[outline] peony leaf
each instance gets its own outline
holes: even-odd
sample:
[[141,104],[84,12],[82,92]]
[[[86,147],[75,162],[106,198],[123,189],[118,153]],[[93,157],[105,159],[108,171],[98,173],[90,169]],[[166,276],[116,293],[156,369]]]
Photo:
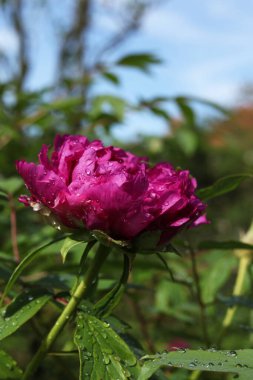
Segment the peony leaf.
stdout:
[[252,174],[245,173],[241,174],[230,175],[222,178],[217,181],[212,185],[208,187],[201,189],[196,192],[199,198],[205,201],[215,198],[232,191],[236,189],[245,179],[252,178]]
[[5,297],[9,292],[10,291],[20,275],[33,260],[37,258],[37,253],[44,249],[45,248],[61,240],[65,239],[66,236],[62,236],[58,238],[57,238],[46,243],[30,251],[19,264],[15,269],[10,277],[8,282],[4,290],[1,303]]
[[14,299],[12,303],[5,307],[0,310],[0,341],[13,333],[36,314],[50,299],[53,296],[49,292],[41,289],[36,289],[21,294],[15,299]]
[[11,380],[20,379],[22,374],[22,370],[18,367],[16,361],[9,355],[5,352],[1,350],[0,353],[0,379],[3,380]]
[[74,339],[79,351],[80,365],[80,380],[102,380],[110,380],[114,379],[125,380],[129,380],[129,378],[137,379],[139,372],[139,366],[135,356],[128,346],[116,332],[111,328],[109,324],[99,319],[92,315],[80,312],[77,318],[77,326]]
[[253,350],[249,349],[232,351],[217,351],[213,349],[207,350],[186,350],[182,349],[182,350],[167,352],[161,354],[151,355],[146,355],[141,359],[145,361],[140,374],[137,380],[145,380],[150,379],[153,374],[161,367],[171,367],[184,368],[190,370],[204,371],[220,373],[231,373],[236,374],[239,380],[251,380],[253,377],[253,361],[252,363]]
[[61,248],[60,252],[64,263],[66,259],[66,257],[68,253],[72,248],[81,244],[86,244],[86,242],[84,241],[76,240],[71,237],[67,236],[69,237],[66,237]]

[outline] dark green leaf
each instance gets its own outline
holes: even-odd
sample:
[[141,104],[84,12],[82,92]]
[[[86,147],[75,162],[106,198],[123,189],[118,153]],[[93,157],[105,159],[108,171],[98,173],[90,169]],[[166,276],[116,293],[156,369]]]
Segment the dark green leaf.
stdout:
[[0,312],[0,340],[1,340],[15,332],[19,328],[30,319],[48,302],[52,295],[46,291],[40,289],[36,289],[22,294],[17,297],[11,304],[6,307],[2,308]]
[[0,190],[0,198],[5,199],[3,200],[8,200],[8,194],[5,192]]
[[144,357],[145,361],[140,374],[137,380],[148,380],[161,366],[184,368],[190,370],[194,370],[214,372],[232,373],[238,375],[237,379],[244,380],[251,380],[253,377],[253,363],[252,359],[253,355],[253,350],[248,349],[232,351],[217,351],[212,349],[210,350],[181,350],[162,353],[164,354],[148,355]]
[[104,72],[102,75],[109,81],[117,85],[121,84],[120,83],[119,77],[113,73],[109,72]]
[[168,110],[163,109],[159,107],[155,107],[153,106],[149,108],[151,112],[158,116],[159,116],[164,119],[166,120],[164,121],[170,121],[171,119],[171,117],[167,111]]
[[190,107],[187,101],[187,98],[183,97],[176,97],[175,100],[185,120],[188,125],[194,127],[196,123],[195,113],[194,112],[192,108],[193,107]]
[[227,305],[227,307],[231,307],[238,306],[246,307],[252,309],[253,307],[253,300],[248,297],[238,296],[236,296],[226,297],[222,295],[218,295],[217,299],[221,302]]
[[111,313],[119,303],[124,293],[129,275],[130,271],[130,260],[128,256],[124,254],[124,262],[122,275],[120,281],[100,300],[96,303],[94,307],[95,313],[97,316],[102,317],[109,316]]
[[135,68],[145,72],[148,72],[149,68],[154,64],[158,64],[162,62],[161,61],[160,59],[154,55],[149,53],[142,53],[140,54],[134,54],[126,55],[116,62],[116,64],[123,66],[127,66]]
[[75,342],[79,350],[80,362],[80,380],[88,379],[91,380],[110,380],[115,379],[124,380],[137,379],[139,372],[139,367],[136,358],[127,345],[112,329],[108,323],[104,322],[89,314],[79,313],[77,320],[77,326],[75,334]]
[[3,351],[1,349],[0,354],[0,379],[3,380],[11,380],[20,379],[22,374],[22,370],[18,367],[16,362],[13,358]]
[[238,241],[225,241],[221,242],[215,241],[202,241],[198,246],[199,249],[214,249],[231,250],[236,249],[253,250],[253,245],[251,244],[245,243]]
[[201,189],[197,191],[197,195],[203,200],[206,201],[217,197],[232,191],[236,189],[240,184],[240,183],[246,179],[252,178],[252,174],[248,174],[246,173],[244,174],[240,174],[232,175],[225,177],[222,178],[217,181],[211,186]]

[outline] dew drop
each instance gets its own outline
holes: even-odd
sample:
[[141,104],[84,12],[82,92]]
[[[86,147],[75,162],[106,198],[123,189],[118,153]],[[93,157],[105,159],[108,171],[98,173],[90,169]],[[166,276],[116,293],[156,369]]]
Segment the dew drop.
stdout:
[[228,352],[227,355],[227,356],[236,357],[237,357],[237,352],[233,350],[232,350]]
[[177,348],[177,352],[186,353],[186,349],[184,348]]

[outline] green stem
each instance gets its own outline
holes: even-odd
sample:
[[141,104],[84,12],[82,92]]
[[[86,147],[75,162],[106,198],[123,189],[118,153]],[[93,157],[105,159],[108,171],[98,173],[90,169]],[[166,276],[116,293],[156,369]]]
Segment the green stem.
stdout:
[[41,345],[37,352],[23,374],[22,380],[27,380],[32,379],[41,362],[42,361],[60,333],[66,324],[77,308],[79,304],[85,295],[89,287],[92,282],[97,276],[101,267],[109,253],[108,247],[99,246],[94,259],[92,263],[87,272],[86,278],[81,280],[81,281],[75,290],[68,303],[50,331],[45,339],[43,340]]

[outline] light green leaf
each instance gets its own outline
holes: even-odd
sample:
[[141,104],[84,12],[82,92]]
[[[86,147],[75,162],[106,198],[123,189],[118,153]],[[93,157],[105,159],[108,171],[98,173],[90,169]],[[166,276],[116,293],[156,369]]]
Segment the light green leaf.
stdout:
[[242,174],[237,174],[224,177],[215,182],[214,184],[208,187],[201,189],[197,191],[197,195],[203,200],[206,201],[215,198],[232,191],[236,189],[241,183],[243,181],[246,179],[252,178],[252,174],[245,173]]
[[210,303],[214,301],[218,290],[225,284],[229,277],[232,271],[235,266],[237,261],[234,255],[226,254],[225,256],[221,251],[220,253],[220,257],[216,260],[211,263],[209,263],[208,268],[203,274],[201,280],[201,285],[203,301],[206,303]]
[[83,241],[79,241],[74,239],[70,237],[66,237],[66,239],[64,241],[60,251],[63,260],[63,264],[65,262],[66,258],[66,257],[68,253],[72,248],[81,244],[85,244],[87,243]]
[[0,181],[0,189],[4,190],[6,193],[10,193],[14,194],[15,193],[21,188],[23,184],[23,180],[19,177],[8,177],[10,178],[2,179]]
[[20,275],[33,260],[37,258],[37,253],[38,253],[43,249],[61,240],[65,239],[66,236],[62,236],[58,238],[50,241],[40,246],[35,249],[30,251],[19,264],[15,269],[12,274],[3,292],[2,301],[12,288],[15,283]]
[[16,361],[9,355],[5,352],[1,350],[0,353],[0,379],[3,380],[11,380],[20,379],[22,374],[22,370],[18,367]]
[[107,112],[111,113],[116,116],[118,120],[123,120],[125,110],[126,106],[126,101],[122,98],[117,96],[111,95],[107,94],[109,95],[99,95],[93,98],[92,105],[90,113],[91,117],[96,117],[101,114],[105,112]]
[[77,326],[75,334],[75,342],[79,350],[80,364],[80,380],[110,380],[114,379],[123,380],[137,379],[139,372],[139,366],[136,357],[124,341],[112,329],[109,324],[96,318],[96,317],[89,314],[79,313],[77,320]]
[[181,350],[152,355],[148,355],[142,358],[145,361],[140,374],[137,380],[148,380],[159,368],[164,366],[169,367],[186,368],[184,369],[224,373],[232,373],[237,375],[239,380],[251,380],[253,377],[253,350],[248,349],[232,351],[217,351],[213,349],[208,350]]
[[12,334],[31,318],[48,302],[52,295],[46,291],[41,289],[36,289],[19,295],[13,302],[6,307],[0,309],[0,340],[2,340],[8,336]]

